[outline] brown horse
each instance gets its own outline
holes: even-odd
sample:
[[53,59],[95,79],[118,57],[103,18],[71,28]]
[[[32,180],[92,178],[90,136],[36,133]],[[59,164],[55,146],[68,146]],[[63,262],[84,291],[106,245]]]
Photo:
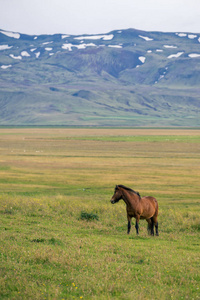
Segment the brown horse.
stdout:
[[157,237],[158,235],[158,224],[157,220],[158,212],[158,205],[157,200],[153,197],[148,196],[144,197],[141,198],[140,194],[129,188],[122,185],[117,185],[115,188],[114,194],[111,199],[111,203],[114,204],[120,200],[121,199],[123,199],[126,204],[127,215],[128,223],[128,229],[127,233],[129,234],[130,233],[131,225],[131,220],[133,216],[136,220],[136,226],[135,224],[136,232],[138,235],[139,233],[139,220],[141,219],[145,219],[148,223],[148,232],[152,235],[154,235],[154,226],[155,224],[156,232]]

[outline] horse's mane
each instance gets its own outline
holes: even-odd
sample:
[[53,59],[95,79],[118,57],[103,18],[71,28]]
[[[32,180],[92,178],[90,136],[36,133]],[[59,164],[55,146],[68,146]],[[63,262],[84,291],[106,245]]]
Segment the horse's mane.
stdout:
[[123,185],[117,185],[116,188],[119,187],[120,187],[128,191],[130,191],[138,195],[139,197],[140,199],[141,197],[139,193],[140,192],[137,192],[130,188]]

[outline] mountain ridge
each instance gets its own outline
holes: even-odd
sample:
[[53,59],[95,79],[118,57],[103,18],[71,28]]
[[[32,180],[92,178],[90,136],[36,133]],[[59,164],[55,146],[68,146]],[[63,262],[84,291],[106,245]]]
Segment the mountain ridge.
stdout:
[[0,83],[0,125],[64,125],[129,126],[200,126],[199,114],[200,106],[200,34],[176,32],[175,33],[149,32],[132,29],[116,30],[103,34],[96,34],[69,35],[65,34],[43,35],[28,35],[0,30],[0,70],[1,74]]

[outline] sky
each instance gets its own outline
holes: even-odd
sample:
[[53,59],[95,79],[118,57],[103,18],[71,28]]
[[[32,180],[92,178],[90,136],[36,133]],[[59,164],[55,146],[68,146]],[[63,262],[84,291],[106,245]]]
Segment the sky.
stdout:
[[179,32],[185,32],[200,33],[200,0],[0,0],[0,29],[33,35],[38,34],[52,34],[59,33],[76,35],[83,34],[90,34],[107,33],[114,30],[133,28],[148,31]]

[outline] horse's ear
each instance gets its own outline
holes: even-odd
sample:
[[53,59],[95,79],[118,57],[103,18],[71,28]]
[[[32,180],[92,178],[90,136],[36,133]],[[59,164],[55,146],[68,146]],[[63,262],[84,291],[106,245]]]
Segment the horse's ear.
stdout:
[[116,185],[115,190],[119,189],[118,188],[118,185]]

